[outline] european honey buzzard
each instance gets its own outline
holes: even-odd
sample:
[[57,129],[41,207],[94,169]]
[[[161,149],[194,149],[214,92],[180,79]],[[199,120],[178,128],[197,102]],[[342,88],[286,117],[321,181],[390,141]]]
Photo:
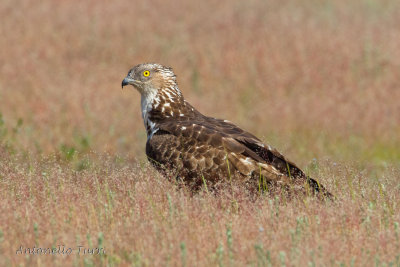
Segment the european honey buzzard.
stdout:
[[144,63],[132,68],[122,82],[122,86],[132,85],[141,93],[141,103],[142,115],[147,133],[146,154],[151,163],[158,169],[172,171],[180,179],[193,188],[197,188],[204,183],[212,185],[233,179],[256,190],[275,188],[285,188],[291,191],[316,194],[331,198],[332,196],[326,189],[315,180],[306,176],[304,172],[293,163],[289,161],[275,149],[267,145],[263,144],[261,140],[228,121],[205,116],[198,111],[185,100],[177,84],[176,77],[172,69],[159,64],[151,63]]

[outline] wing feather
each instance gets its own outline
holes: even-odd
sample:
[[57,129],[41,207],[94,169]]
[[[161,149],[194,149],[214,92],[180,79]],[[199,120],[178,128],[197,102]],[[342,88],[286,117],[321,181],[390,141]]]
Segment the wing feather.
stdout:
[[288,160],[279,152],[275,149],[267,145],[263,144],[261,140],[230,122],[201,115],[191,120],[180,120],[168,121],[158,124],[160,130],[168,132],[173,135],[178,137],[180,136],[195,139],[197,145],[204,143],[209,150],[211,146],[217,154],[213,156],[213,164],[206,158],[211,155],[204,154],[204,164],[195,164],[201,166],[221,166],[223,163],[221,159],[221,153],[227,154],[229,160],[240,173],[248,176],[254,173],[259,173],[261,168],[261,173],[271,180],[279,179],[287,181],[295,179],[300,179],[308,182],[311,187],[316,191],[321,191],[330,198],[332,195],[314,179],[307,177],[303,171],[292,162]]

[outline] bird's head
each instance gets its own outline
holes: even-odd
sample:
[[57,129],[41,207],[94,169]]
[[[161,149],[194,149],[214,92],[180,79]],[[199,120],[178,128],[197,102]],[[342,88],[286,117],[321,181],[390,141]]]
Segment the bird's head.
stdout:
[[123,79],[122,83],[122,87],[129,85],[133,85],[142,95],[157,94],[160,90],[172,88],[177,88],[176,77],[171,67],[166,67],[162,65],[154,63],[145,63],[134,66],[129,72],[127,76]]

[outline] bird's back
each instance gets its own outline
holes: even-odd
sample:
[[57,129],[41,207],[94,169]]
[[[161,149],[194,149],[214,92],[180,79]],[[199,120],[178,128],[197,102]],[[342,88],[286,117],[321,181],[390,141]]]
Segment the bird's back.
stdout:
[[160,168],[172,170],[175,176],[181,178],[191,185],[196,187],[200,185],[206,180],[213,183],[231,179],[232,177],[248,184],[254,184],[254,188],[260,188],[260,184],[265,182],[269,185],[292,188],[293,190],[305,192],[309,189],[310,193],[322,191],[324,195],[330,195],[317,181],[306,176],[303,171],[277,151],[269,146],[264,144],[256,137],[228,121],[204,116],[199,113],[191,119],[181,119],[167,120],[158,124],[159,130],[146,144],[146,152],[151,162]]

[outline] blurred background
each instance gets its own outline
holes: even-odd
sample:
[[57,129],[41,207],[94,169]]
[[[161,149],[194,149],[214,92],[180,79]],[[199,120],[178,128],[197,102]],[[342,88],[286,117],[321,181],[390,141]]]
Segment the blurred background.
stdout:
[[93,152],[144,159],[146,136],[140,112],[140,95],[132,88],[121,89],[121,81],[132,66],[145,62],[156,62],[173,67],[186,99],[205,114],[230,120],[253,133],[285,154],[300,165],[308,164],[315,158],[383,165],[400,161],[400,8],[400,2],[395,0],[326,1],[316,0],[242,1],[238,0],[174,1],[153,0],[143,1],[50,1],[19,1],[3,0],[0,6],[0,47],[0,143],[12,151],[35,155],[55,154],[70,159]]

